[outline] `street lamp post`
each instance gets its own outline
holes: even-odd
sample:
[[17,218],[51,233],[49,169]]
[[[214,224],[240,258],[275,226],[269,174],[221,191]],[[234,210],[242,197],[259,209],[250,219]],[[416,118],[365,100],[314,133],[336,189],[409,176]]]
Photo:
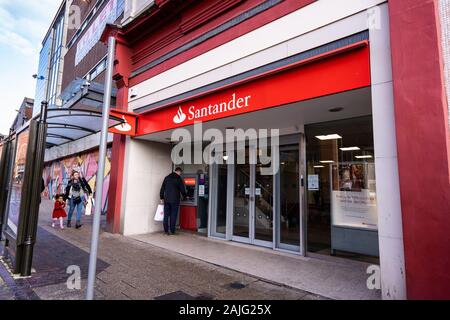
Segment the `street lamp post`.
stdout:
[[114,36],[109,36],[108,41],[108,51],[107,70],[105,82],[105,89],[104,93],[102,125],[98,165],[98,169],[96,181],[95,196],[95,204],[94,220],[93,224],[88,276],[87,293],[86,300],[94,300],[94,289],[96,276],[96,272],[100,226],[102,203],[105,162],[107,151],[107,141],[109,125],[110,106],[111,100],[114,62],[115,56],[115,50],[116,40]]

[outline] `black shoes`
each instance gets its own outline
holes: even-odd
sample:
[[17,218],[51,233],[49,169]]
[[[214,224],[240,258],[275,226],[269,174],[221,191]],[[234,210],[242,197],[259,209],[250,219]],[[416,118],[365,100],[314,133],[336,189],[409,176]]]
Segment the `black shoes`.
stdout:
[[[75,228],[78,229],[79,229],[83,226],[82,225],[81,223],[77,221],[76,224]],[[67,223],[67,228],[71,228],[72,226],[72,224],[70,220],[68,220]]]

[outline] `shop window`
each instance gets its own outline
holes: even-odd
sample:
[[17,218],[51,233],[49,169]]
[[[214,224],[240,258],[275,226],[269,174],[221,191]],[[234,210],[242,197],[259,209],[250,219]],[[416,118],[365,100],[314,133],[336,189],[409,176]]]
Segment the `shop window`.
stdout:
[[376,262],[378,255],[378,224],[375,171],[375,160],[373,136],[372,116],[363,117],[310,125],[305,127],[307,143],[307,225],[308,251],[323,254],[329,254],[353,258],[366,261]]

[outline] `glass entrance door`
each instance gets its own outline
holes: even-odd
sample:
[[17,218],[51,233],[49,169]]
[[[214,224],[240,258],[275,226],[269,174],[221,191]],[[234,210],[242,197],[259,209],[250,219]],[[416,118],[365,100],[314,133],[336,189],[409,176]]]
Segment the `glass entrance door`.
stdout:
[[[212,166],[212,193],[210,236],[277,249],[285,250],[302,254],[304,243],[303,238],[304,186],[302,158],[303,135],[293,135],[281,140],[281,145],[277,152],[277,160],[273,158],[272,152],[249,147],[245,147],[245,161],[228,161],[233,156],[220,155],[220,158],[227,159],[224,164],[216,164]],[[261,155],[272,157],[270,163],[263,163]],[[271,168],[275,163],[279,165],[278,170]],[[238,156],[234,155],[234,160],[238,160]]]
[[[264,169],[272,164],[264,165],[257,161],[257,153],[261,151],[247,147],[245,151],[245,164],[238,164],[234,165],[234,182],[233,205],[233,221],[232,240],[269,247],[273,247],[273,240],[274,192],[273,175],[268,175],[264,174]],[[254,158],[254,162],[249,160]]]
[[273,228],[274,206],[274,195],[273,175],[263,175],[261,170],[266,166],[259,164],[256,166],[255,181],[255,202],[254,225],[254,241],[263,241],[267,242],[271,245],[273,238]]

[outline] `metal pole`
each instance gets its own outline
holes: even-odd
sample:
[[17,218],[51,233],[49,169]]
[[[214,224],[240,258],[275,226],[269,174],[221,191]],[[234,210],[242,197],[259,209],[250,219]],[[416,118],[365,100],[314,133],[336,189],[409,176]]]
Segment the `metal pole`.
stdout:
[[95,196],[95,204],[94,221],[92,231],[91,249],[90,254],[88,279],[86,300],[94,300],[94,290],[96,275],[96,270],[98,247],[101,215],[102,203],[103,188],[105,165],[105,161],[107,150],[107,140],[109,125],[110,104],[111,100],[113,71],[115,55],[116,39],[111,35],[108,39],[108,57],[107,70],[105,82],[105,86],[103,106],[103,123],[102,127],[98,165],[98,169],[96,181]]

